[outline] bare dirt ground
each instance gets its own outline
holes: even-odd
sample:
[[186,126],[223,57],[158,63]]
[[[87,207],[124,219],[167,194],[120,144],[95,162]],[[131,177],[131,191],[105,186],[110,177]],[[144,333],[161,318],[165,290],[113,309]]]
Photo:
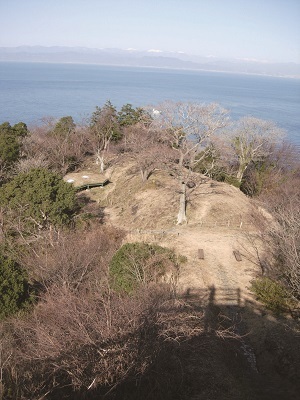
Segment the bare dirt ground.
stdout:
[[[177,253],[187,257],[187,262],[182,265],[179,280],[178,291],[201,306],[225,315],[235,325],[236,333],[241,337],[240,346],[241,360],[221,347],[225,354],[214,353],[210,374],[220,363],[220,377],[224,375],[228,382],[226,396],[220,388],[213,397],[214,384],[212,381],[210,394],[202,396],[205,385],[195,389],[194,399],[264,399],[296,399],[300,390],[297,372],[297,365],[300,361],[300,343],[297,331],[286,319],[280,321],[263,308],[255,299],[249,288],[252,279],[261,271],[259,259],[265,251],[264,244],[259,238],[264,225],[272,223],[272,219],[266,211],[256,205],[235,187],[222,183],[212,181],[204,177],[188,194],[189,198],[187,209],[188,224],[181,226],[175,225],[179,203],[178,182],[164,171],[156,171],[144,185],[141,181],[138,169],[131,160],[119,158],[107,170],[105,176],[111,182],[103,188],[94,188],[84,192],[92,201],[103,209],[105,223],[120,228],[126,232],[125,242],[144,241],[174,248]],[[76,187],[89,182],[98,182],[101,177],[96,168],[90,168],[76,173],[68,174],[64,180],[72,179]],[[238,387],[236,379],[242,378],[250,373],[239,393],[234,395]],[[233,253],[237,249],[242,257],[242,261],[237,261]],[[198,259],[198,249],[203,249],[204,259]],[[256,393],[245,397],[245,391]],[[229,373],[228,365],[233,365],[233,371]],[[196,372],[200,363],[194,362]],[[203,370],[199,369],[199,375],[203,374]]]
[[[205,290],[214,285],[216,292],[216,301],[235,304],[245,298],[251,297],[248,288],[251,280],[260,269],[254,249],[249,240],[249,235],[255,235],[258,229],[255,225],[255,220],[267,219],[237,188],[205,178],[189,195],[189,202],[187,208],[188,224],[183,226],[175,226],[178,202],[177,182],[164,172],[157,172],[143,185],[133,163],[126,161],[117,163],[106,171],[105,178],[110,178],[110,184],[103,188],[92,189],[87,192],[90,197],[104,208],[107,223],[121,228],[128,232],[126,241],[148,241],[175,248],[176,252],[187,257],[187,263],[182,267],[179,283],[181,291]],[[96,182],[104,178],[94,169],[89,169],[76,173],[68,174],[65,178],[66,182],[72,179],[75,186],[90,182]],[[225,291],[239,293],[239,298],[224,297]],[[236,261],[233,251],[238,249],[242,256],[242,261]],[[204,249],[204,260],[198,260],[198,249]]]
[[[172,247],[176,248],[179,253],[188,257],[188,263],[182,267],[180,279],[180,285],[183,291],[188,291],[200,289],[205,289],[214,286],[216,290],[216,302],[223,304],[235,304],[239,301],[238,297],[226,296],[226,292],[235,292],[245,296],[249,296],[248,289],[249,283],[259,268],[248,256],[243,250],[247,244],[247,240],[243,233],[232,229],[191,227],[186,227],[178,231],[178,236],[174,235],[174,238],[163,243]],[[242,261],[237,261],[233,253],[234,250],[239,250],[242,255]],[[198,249],[203,249],[204,253],[204,259],[198,259]]]

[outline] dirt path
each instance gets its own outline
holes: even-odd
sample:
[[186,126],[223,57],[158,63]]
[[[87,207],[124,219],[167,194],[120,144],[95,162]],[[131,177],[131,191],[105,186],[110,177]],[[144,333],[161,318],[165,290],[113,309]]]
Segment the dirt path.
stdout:
[[[225,305],[241,305],[242,301],[250,296],[248,289],[251,280],[259,269],[258,265],[254,263],[254,257],[250,257],[249,247],[250,245],[245,234],[242,230],[212,228],[208,229],[197,226],[192,227],[186,226],[177,229],[160,242],[162,245],[173,247],[181,254],[187,257],[188,261],[182,268],[179,282],[181,290],[185,292],[204,291],[214,287],[215,293],[215,302]],[[238,249],[242,255],[242,261],[237,261],[234,256],[233,251]],[[204,260],[198,259],[198,249],[203,249],[204,253]],[[247,253],[244,248],[248,249]]]
[[[221,183],[207,180],[193,192],[187,209],[189,225],[175,226],[178,206],[178,195],[175,184],[168,174],[159,172],[142,186],[132,164],[120,162],[110,174],[111,183],[102,189],[93,189],[85,193],[104,210],[106,223],[127,231],[124,242],[143,241],[175,249],[177,253],[186,256],[187,261],[181,268],[178,290],[190,302],[204,310],[204,316],[212,324],[221,316],[231,323],[235,333],[240,337],[239,343],[240,349],[234,348],[242,354],[242,363],[237,362],[236,351],[229,360],[237,363],[236,377],[240,372],[251,373],[250,386],[257,385],[257,393],[261,393],[261,387],[266,387],[266,397],[250,397],[265,399],[293,398],[293,386],[290,385],[289,375],[293,377],[299,363],[298,358],[299,337],[286,330],[286,324],[281,327],[277,320],[260,307],[249,291],[250,282],[260,270],[256,254],[249,237],[260,229],[263,222],[272,223],[272,218],[240,192],[237,188]],[[218,362],[219,353],[223,358],[223,347],[214,357],[213,370]],[[83,179],[84,170],[77,174],[71,174],[70,179]],[[233,250],[239,250],[243,261],[236,261]],[[220,376],[226,375],[228,364],[226,358],[225,371],[222,367]],[[203,249],[204,260],[198,258],[198,249]],[[194,399],[203,398],[201,386],[198,392]],[[285,345],[287,349],[288,359],[285,355]],[[86,175],[91,175],[91,171],[87,170]],[[244,367],[246,358],[248,367]],[[292,394],[285,396],[286,392]]]
[[[248,257],[252,251],[250,242],[246,238],[245,231],[255,229],[250,218],[259,211],[253,209],[251,202],[237,188],[218,182],[211,181],[207,179],[197,188],[190,197],[190,204],[188,208],[188,217],[191,223],[183,226],[176,226],[173,216],[176,216],[178,201],[176,191],[173,187],[175,183],[166,173],[160,171],[145,184],[141,185],[140,178],[136,174],[131,161],[127,163],[115,163],[113,168],[109,169],[106,177],[110,177],[110,184],[103,188],[89,191],[88,195],[105,209],[106,223],[119,227],[128,231],[126,240],[155,242],[168,247],[174,247],[178,253],[187,257],[187,263],[182,267],[179,284],[182,292],[199,290],[204,292],[214,286],[216,301],[221,304],[236,304],[249,295],[247,288],[256,271],[260,270],[254,262],[256,257]],[[99,173],[89,169],[76,173],[68,174],[65,179],[73,179],[75,186],[88,179],[92,181],[99,181],[100,177]],[[232,251],[239,250],[242,255],[242,262],[237,262]],[[204,249],[204,260],[198,260],[198,249]],[[151,229],[160,233],[151,235]],[[242,223],[242,229],[238,228]]]

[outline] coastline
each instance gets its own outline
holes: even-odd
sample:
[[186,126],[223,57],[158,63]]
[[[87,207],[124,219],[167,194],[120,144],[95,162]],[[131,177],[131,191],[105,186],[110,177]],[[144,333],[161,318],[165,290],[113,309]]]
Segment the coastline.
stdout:
[[287,79],[300,80],[300,75],[288,75],[266,74],[259,73],[240,71],[232,71],[217,69],[183,68],[166,66],[162,66],[148,65],[150,66],[141,65],[119,64],[121,63],[116,64],[110,63],[109,64],[103,63],[80,62],[66,61],[59,62],[57,61],[43,61],[21,60],[1,60],[0,58],[0,63],[15,63],[20,64],[24,63],[29,64],[35,64],[58,65],[79,65],[108,67],[121,68],[147,69],[156,69],[162,71],[167,71],[200,72],[204,72],[221,73],[235,75],[257,76],[260,77],[269,77],[283,79]]

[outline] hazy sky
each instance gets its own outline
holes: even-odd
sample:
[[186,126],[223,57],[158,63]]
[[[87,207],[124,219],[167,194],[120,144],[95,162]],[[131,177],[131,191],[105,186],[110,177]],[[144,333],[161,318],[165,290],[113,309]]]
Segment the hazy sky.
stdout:
[[102,48],[112,47],[123,48],[135,48],[140,50],[157,49],[172,51],[181,51],[191,54],[224,57],[247,58],[271,61],[292,61],[300,63],[300,0],[95,0],[0,0],[1,23],[0,28],[0,46],[38,45],[49,46],[57,45],[64,46],[80,46]]

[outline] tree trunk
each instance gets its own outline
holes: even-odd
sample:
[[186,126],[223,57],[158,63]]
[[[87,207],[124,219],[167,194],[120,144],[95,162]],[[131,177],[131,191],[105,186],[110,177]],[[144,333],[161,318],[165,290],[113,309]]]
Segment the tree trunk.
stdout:
[[249,164],[240,164],[238,169],[237,176],[236,176],[239,182],[241,182],[243,178],[244,173],[248,165]]
[[104,161],[104,157],[101,157],[100,162],[100,172],[103,173],[104,173],[105,166]]
[[177,225],[185,223],[187,223],[186,210],[186,183],[182,181],[181,182],[180,199],[179,210],[177,218]]
[[141,177],[143,182],[145,183],[150,177],[152,175],[153,171],[152,169],[144,169],[140,168]]
[[141,177],[143,182],[145,183],[147,181],[148,177],[148,175],[147,170],[140,169]]
[[103,173],[105,168],[104,159],[104,154],[101,154],[99,150],[97,151],[96,160],[96,164],[99,165],[100,165],[100,172]]

